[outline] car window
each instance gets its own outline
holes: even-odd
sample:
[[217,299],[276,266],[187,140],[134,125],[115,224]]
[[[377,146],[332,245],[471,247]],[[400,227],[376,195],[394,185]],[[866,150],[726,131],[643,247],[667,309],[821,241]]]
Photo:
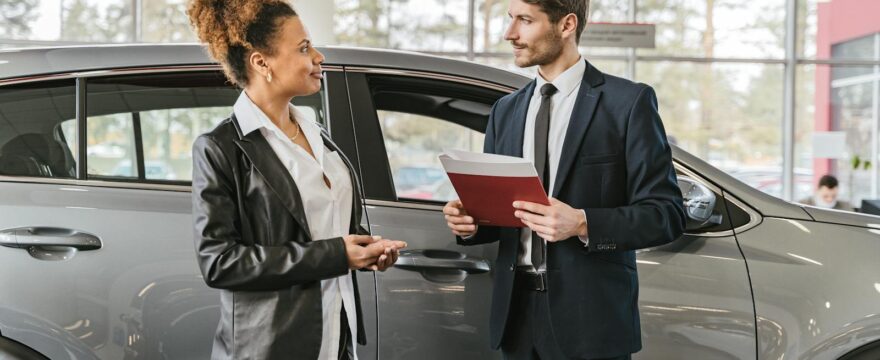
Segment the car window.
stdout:
[[449,201],[457,197],[438,159],[438,155],[446,149],[458,149],[479,152],[483,149],[484,134],[440,118],[395,111],[377,111],[389,159],[395,190],[399,198],[418,200]]
[[76,178],[76,167],[75,136],[66,137],[64,133],[57,131],[58,125],[66,120],[75,118],[75,80],[36,82],[4,86],[0,87],[0,175],[31,177]]
[[231,104],[227,106],[217,106],[165,109],[150,110],[140,112],[140,119],[144,152],[144,177],[148,180],[170,180],[187,181],[191,180],[191,146],[197,136],[209,130],[222,120],[230,116],[232,109]]
[[[135,75],[88,79],[87,164],[89,178],[107,180],[163,182],[187,182],[191,180],[192,169],[191,146],[197,136],[214,128],[218,123],[231,115],[233,106],[240,92],[228,83],[220,72],[200,72]],[[320,123],[324,123],[323,101],[320,94],[295,99],[294,103],[305,116]]]
[[[89,140],[87,147],[87,156],[88,174],[103,176],[138,177],[137,167],[131,165],[136,159],[135,139],[132,118],[134,114],[126,113],[90,116],[87,121],[87,136]],[[119,165],[128,162],[128,169],[124,169]]]
[[732,201],[726,199],[729,221],[733,229],[735,229],[748,224],[752,220],[750,214],[744,209]]
[[386,76],[376,76],[369,79],[372,96],[387,155],[395,193],[400,200],[443,202],[457,198],[456,194],[440,164],[438,157],[444,150],[453,149],[482,152],[485,127],[492,104],[503,94],[474,86],[453,83],[439,80]]

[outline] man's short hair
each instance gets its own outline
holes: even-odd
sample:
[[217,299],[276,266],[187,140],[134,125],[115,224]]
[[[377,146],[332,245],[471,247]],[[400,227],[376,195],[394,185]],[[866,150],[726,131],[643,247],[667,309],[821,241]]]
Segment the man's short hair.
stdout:
[[549,17],[552,23],[558,23],[564,17],[569,14],[575,14],[578,21],[576,32],[576,42],[579,43],[581,35],[585,27],[588,18],[589,10],[590,0],[522,0],[526,3],[539,6]]
[[823,187],[823,186],[828,188],[831,189],[838,187],[839,183],[837,178],[831,175],[825,175],[820,178],[818,185],[819,188]]

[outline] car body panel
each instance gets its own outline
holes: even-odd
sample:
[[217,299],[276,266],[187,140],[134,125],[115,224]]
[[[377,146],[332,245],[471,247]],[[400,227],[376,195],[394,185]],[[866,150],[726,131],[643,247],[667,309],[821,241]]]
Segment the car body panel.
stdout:
[[759,347],[762,359],[794,358],[807,360],[834,359],[861,345],[880,339],[880,234],[878,230],[841,225],[789,219],[765,218],[762,225],[736,235],[748,262],[754,294],[758,323]]
[[410,359],[414,358],[431,359],[451,358],[464,359],[499,359],[501,354],[489,348],[488,332],[492,280],[490,272],[470,274],[461,269],[435,269],[417,266],[419,261],[454,259],[465,259],[487,262],[494,271],[497,244],[472,247],[463,247],[456,245],[454,236],[448,230],[439,209],[420,209],[399,207],[389,204],[368,206],[373,232],[387,238],[408,240],[408,249],[400,256],[410,258],[417,264],[411,268],[395,267],[377,275],[379,287],[379,334],[382,344],[380,351],[380,359]]
[[[157,355],[160,348],[168,355],[194,354],[204,358],[209,353],[212,335],[219,319],[218,303],[215,292],[207,288],[194,261],[191,234],[191,201],[188,193],[182,192],[0,182],[0,193],[4,194],[0,209],[0,229],[36,226],[45,226],[86,231],[99,237],[103,245],[99,250],[78,252],[65,261],[39,260],[24,249],[0,248],[0,261],[11,276],[0,276],[0,294],[1,307],[40,318],[45,326],[32,329],[31,335],[38,331],[45,337],[57,336],[59,328],[70,339],[77,339],[80,350],[89,349],[95,358],[145,358]],[[12,337],[53,359],[65,359],[76,353],[54,346]]]
[[808,206],[804,205],[803,208],[808,214],[818,222],[838,224],[865,227],[875,229],[880,229],[880,216],[871,215],[862,213],[857,213],[846,211],[830,209],[825,209],[812,206]]
[[643,349],[633,359],[755,359],[756,340],[754,330],[755,319],[745,262],[733,237],[705,237],[685,235],[672,243],[638,252],[637,261],[640,287],[639,304],[642,325]]

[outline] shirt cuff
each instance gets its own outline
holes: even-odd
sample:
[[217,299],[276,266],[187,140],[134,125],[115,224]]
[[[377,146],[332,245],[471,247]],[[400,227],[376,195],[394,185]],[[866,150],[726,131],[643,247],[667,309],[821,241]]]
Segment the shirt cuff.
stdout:
[[476,236],[476,234],[479,228],[478,225],[475,225],[475,231],[471,235],[464,237],[466,236],[460,237],[464,240],[469,240]]
[[[589,245],[589,235],[585,236],[578,236],[579,240],[584,244],[584,247],[588,247]],[[582,213],[583,211],[585,222],[586,220],[586,214],[585,210],[582,210]]]

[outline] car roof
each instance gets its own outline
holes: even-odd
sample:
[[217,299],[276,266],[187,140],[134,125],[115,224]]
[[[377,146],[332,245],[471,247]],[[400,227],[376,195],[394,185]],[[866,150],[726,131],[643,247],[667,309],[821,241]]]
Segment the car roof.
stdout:
[[[172,66],[207,65],[217,64],[207,54],[204,47],[198,44],[114,44],[14,49],[0,50],[0,80],[7,79],[65,73],[76,73],[112,69]],[[438,73],[460,76],[486,81],[518,89],[531,80],[524,76],[505,70],[471,62],[413,52],[393,50],[327,46],[316,48],[326,56],[325,65],[377,68],[400,69]]]

